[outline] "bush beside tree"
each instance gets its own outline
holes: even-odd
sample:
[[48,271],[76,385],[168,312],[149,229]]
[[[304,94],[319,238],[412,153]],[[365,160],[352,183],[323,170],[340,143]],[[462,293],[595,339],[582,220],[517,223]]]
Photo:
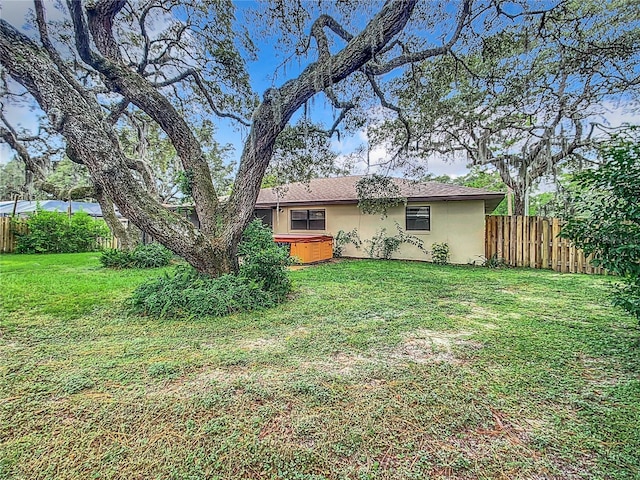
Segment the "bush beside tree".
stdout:
[[592,264],[603,267],[620,277],[622,284],[614,295],[614,302],[640,320],[640,129],[632,128],[606,145],[601,152],[603,162],[599,168],[582,172],[576,175],[576,182],[580,188],[573,201],[575,212],[561,232],[561,236],[568,238],[578,247],[583,249],[586,255],[593,255]]
[[25,220],[19,220],[26,224],[28,231],[24,233],[16,231],[17,242],[16,253],[72,253],[94,251],[100,250],[99,240],[110,235],[110,231],[104,222],[94,219],[84,212],[78,212],[70,217],[66,214],[59,212],[50,212],[39,209]]
[[172,316],[211,316],[218,317],[238,312],[255,310],[274,306],[284,300],[292,288],[286,267],[292,263],[285,248],[279,246],[273,241],[272,232],[257,219],[248,226],[239,247],[240,266],[238,274],[227,274],[215,277],[197,272],[192,266],[178,265],[173,275],[166,274],[161,277],[145,282],[136,289],[129,300],[129,304],[135,313],[150,315],[159,317]]
[[113,249],[105,250],[100,257],[101,264],[105,267],[118,269],[125,268],[156,268],[169,265],[174,254],[161,244],[155,242],[149,244],[136,246],[134,250],[130,251]]

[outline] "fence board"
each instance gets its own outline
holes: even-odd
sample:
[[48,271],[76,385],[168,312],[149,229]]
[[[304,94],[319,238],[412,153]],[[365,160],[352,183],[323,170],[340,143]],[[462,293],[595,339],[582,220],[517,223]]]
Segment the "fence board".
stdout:
[[549,240],[550,236],[549,219],[544,218],[542,221],[541,251],[542,255],[542,261],[541,268],[546,269],[551,267],[549,263],[550,259],[549,250],[550,245]]
[[511,256],[511,244],[510,240],[511,232],[511,219],[507,216],[503,217],[504,235],[504,256],[506,261],[510,262]]
[[551,269],[558,272],[594,274],[607,274],[602,268],[592,266],[590,262],[591,258],[587,258],[582,250],[578,249],[567,240],[558,236],[563,224],[558,218],[506,216],[487,216],[485,224],[485,251],[487,258],[495,256],[511,266],[523,266],[533,268]]
[[559,240],[557,236],[559,230],[559,220],[553,217],[551,225],[551,269],[555,271],[559,271],[559,251],[560,253]]
[[536,216],[531,223],[530,227],[529,246],[529,268],[537,268],[537,253],[539,245],[537,236],[538,228],[538,219]]
[[516,255],[515,258],[517,266],[521,267],[522,265],[522,218],[523,217],[519,216],[515,218],[516,222],[516,230],[515,247],[515,251]]
[[516,251],[517,239],[516,222],[516,218],[512,216],[510,219],[510,259],[509,257],[510,264],[516,265],[517,260]]
[[495,218],[495,223],[497,224],[496,239],[497,243],[496,250],[496,256],[499,258],[503,258],[503,226],[504,224],[501,218]]
[[576,249],[571,243],[569,246],[569,272],[572,273],[576,273]]
[[578,273],[584,273],[584,252],[578,248],[577,253],[577,269]]
[[522,240],[523,244],[522,253],[522,258],[523,266],[528,267],[529,265],[529,241],[530,227],[530,223],[526,217],[523,217],[523,236]]

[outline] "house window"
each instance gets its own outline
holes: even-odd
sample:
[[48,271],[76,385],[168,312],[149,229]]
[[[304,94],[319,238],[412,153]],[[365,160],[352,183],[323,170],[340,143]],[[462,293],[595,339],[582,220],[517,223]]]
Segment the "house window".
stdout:
[[418,207],[406,207],[406,230],[415,230],[430,231],[430,206],[420,206]]
[[291,210],[291,230],[325,230],[325,210]]

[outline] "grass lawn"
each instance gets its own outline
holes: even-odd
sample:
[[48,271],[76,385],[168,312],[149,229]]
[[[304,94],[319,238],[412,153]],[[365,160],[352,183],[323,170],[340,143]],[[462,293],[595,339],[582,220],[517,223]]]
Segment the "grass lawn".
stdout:
[[633,320],[607,302],[611,278],[528,270],[493,270],[393,261],[345,261],[294,271],[295,298],[278,308],[219,319],[161,320],[130,315],[121,303],[139,282],[162,271],[111,271],[100,268],[96,254],[69,255],[4,255],[0,257],[1,292],[0,343],[0,478],[23,479],[438,479],[640,479],[640,333]]

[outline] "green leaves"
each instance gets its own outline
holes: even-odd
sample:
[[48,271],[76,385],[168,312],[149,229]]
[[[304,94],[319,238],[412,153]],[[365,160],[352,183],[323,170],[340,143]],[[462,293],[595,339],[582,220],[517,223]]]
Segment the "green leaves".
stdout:
[[104,251],[100,258],[100,263],[105,267],[117,269],[126,268],[156,268],[169,265],[173,256],[172,252],[162,245],[156,242],[143,245],[139,245],[132,251],[128,251],[112,249]]
[[576,204],[576,212],[562,231],[562,236],[570,239],[588,255],[593,255],[593,262],[620,276],[625,285],[616,292],[614,302],[622,307],[640,320],[640,147],[638,135],[640,131],[637,127],[632,127],[622,134],[614,138],[601,152],[604,162],[598,169],[585,171],[575,176],[576,180],[581,189],[574,200]]
[[28,233],[17,233],[17,245],[16,252],[21,253],[73,253],[99,250],[98,238],[110,236],[109,230],[104,222],[92,219],[87,213],[79,212],[69,218],[66,214],[58,212],[49,212],[38,209],[35,214],[31,215],[25,222],[28,228]]
[[356,183],[356,189],[358,200],[358,205],[364,214],[381,214],[386,216],[388,209],[401,205],[406,202],[406,198],[402,197],[398,185],[389,177],[374,174],[363,178]]
[[175,274],[171,276],[167,275],[147,281],[136,289],[129,300],[129,304],[134,312],[160,317],[175,316],[206,316],[221,317],[232,313],[250,311],[271,307],[285,300],[286,296],[291,291],[291,285],[286,267],[292,263],[287,250],[274,243],[271,230],[257,219],[248,226],[238,250],[241,259],[239,275],[228,274],[217,277],[212,277],[199,273],[190,266],[182,265],[176,267]]

